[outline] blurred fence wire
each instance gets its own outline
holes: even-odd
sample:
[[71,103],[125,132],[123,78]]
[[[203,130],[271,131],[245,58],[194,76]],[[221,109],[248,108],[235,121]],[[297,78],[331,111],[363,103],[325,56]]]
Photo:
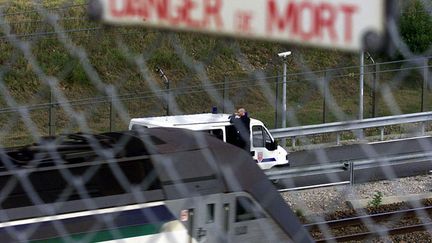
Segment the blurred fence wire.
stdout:
[[[50,239],[69,242],[80,241],[88,242],[127,239],[138,235],[124,232],[120,220],[124,212],[99,198],[106,197],[128,192],[128,210],[140,209],[139,217],[150,218],[155,222],[170,214],[160,209],[161,205],[171,205],[169,200],[153,200],[141,191],[155,191],[161,189],[155,174],[147,173],[145,179],[140,178],[138,170],[153,170],[145,166],[136,168],[128,164],[130,138],[121,138],[91,134],[127,130],[131,118],[206,113],[217,107],[219,112],[231,114],[238,108],[245,107],[249,115],[264,122],[269,129],[281,127],[282,91],[282,60],[277,57],[278,52],[293,50],[293,55],[288,58],[287,91],[287,123],[290,127],[359,119],[359,78],[364,77],[363,118],[367,118],[430,111],[432,107],[430,63],[432,56],[432,43],[421,53],[412,51],[397,22],[389,21],[390,43],[396,47],[393,57],[372,53],[365,59],[364,72],[360,71],[358,54],[291,45],[154,29],[106,26],[87,18],[87,4],[83,1],[0,1],[0,125],[0,171],[0,234],[8,235],[8,241],[39,242]],[[284,197],[303,222],[325,222],[329,218],[323,214],[302,214],[313,211],[309,199],[300,197],[293,199],[298,191],[285,192]],[[183,172],[175,166],[169,168],[172,158],[168,156],[156,156],[158,140],[147,134],[142,135],[148,139],[144,146],[149,152],[139,158],[143,160],[164,160],[167,177],[180,178]],[[335,156],[332,150],[319,149],[309,151],[307,155],[316,158],[315,165],[326,166]],[[387,180],[397,180],[400,176],[387,159],[378,160],[376,169],[381,171]],[[337,191],[345,195],[336,204],[353,199],[365,199],[353,186],[339,186]],[[79,217],[96,216],[82,221],[87,233],[80,233],[72,223],[60,217],[72,213],[80,213]],[[421,12],[431,17],[431,2],[417,1],[423,10],[413,11],[408,3],[401,4],[401,14]],[[362,220],[372,230],[382,230],[377,236],[388,240],[391,234],[370,218],[365,216]],[[371,146],[356,148],[367,159],[383,157],[382,152]],[[430,240],[429,211],[423,209],[416,212]],[[318,226],[322,234],[316,238],[332,239],[337,236],[329,223]],[[390,190],[391,197],[411,193],[409,186],[395,184]],[[219,242],[235,241],[226,229],[216,228],[220,235]],[[206,150],[199,156],[210,164],[219,159],[213,153]],[[197,205],[208,206],[209,197],[192,195]],[[352,131],[351,138],[363,140],[371,134],[362,131]],[[420,140],[416,146],[422,151],[430,151],[430,140]],[[230,175],[227,183],[234,188],[242,183],[237,177]],[[147,212],[143,207],[134,206],[152,202],[158,211]],[[160,224],[158,229],[136,228],[136,232],[158,231],[172,226]],[[330,182],[344,181],[338,173],[325,175]],[[177,235],[167,234],[153,240],[177,241]],[[179,183],[177,190],[183,195],[190,195],[188,186]],[[104,175],[109,181],[102,192],[91,187],[101,185]],[[19,210],[29,218],[35,218],[34,222],[22,222],[18,212],[12,210]],[[278,239],[277,233],[261,236],[260,241]],[[301,144],[311,144],[320,139],[301,137]],[[35,174],[56,169],[52,174],[47,174],[48,178],[41,179]],[[408,205],[416,209],[425,206],[419,201],[413,201]],[[260,221],[257,232],[266,232],[268,225]],[[196,135],[194,143],[207,143],[203,135]],[[220,209],[208,209],[214,214],[221,215],[228,202]],[[201,217],[188,211],[180,216],[186,218]],[[194,236],[194,242],[204,241],[203,236]],[[365,209],[356,209],[359,215],[366,214]],[[185,198],[180,208],[189,203]],[[24,227],[12,227],[11,222]],[[240,236],[245,228],[236,231]],[[82,209],[77,212],[67,207]]]

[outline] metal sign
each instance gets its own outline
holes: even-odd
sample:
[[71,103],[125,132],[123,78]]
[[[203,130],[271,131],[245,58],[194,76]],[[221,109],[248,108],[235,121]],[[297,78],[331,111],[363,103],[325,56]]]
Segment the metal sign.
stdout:
[[180,215],[180,221],[184,222],[187,221],[188,221],[189,213],[189,211],[187,210],[181,210]]
[[364,45],[363,41],[371,34],[380,39],[384,36],[386,17],[386,0],[92,0],[89,6],[89,14],[94,19],[98,19],[107,24],[120,25],[144,25],[149,27],[164,28],[179,30],[195,31],[233,36],[313,45],[320,47],[335,48],[347,50],[360,50]]
[[258,152],[257,159],[258,162],[261,163],[263,159],[263,152]]

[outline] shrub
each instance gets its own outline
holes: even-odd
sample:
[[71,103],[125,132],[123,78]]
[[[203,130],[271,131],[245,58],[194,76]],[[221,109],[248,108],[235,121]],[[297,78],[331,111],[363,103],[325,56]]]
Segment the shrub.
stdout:
[[368,206],[371,207],[377,207],[381,205],[382,204],[383,194],[382,192],[378,191],[374,194],[374,195],[372,199],[368,202]]

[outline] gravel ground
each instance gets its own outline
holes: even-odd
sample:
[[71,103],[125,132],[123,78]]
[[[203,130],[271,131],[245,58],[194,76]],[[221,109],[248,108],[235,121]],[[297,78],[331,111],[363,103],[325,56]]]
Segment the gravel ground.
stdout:
[[[325,221],[324,215],[339,211],[350,210],[346,202],[348,200],[364,199],[371,200],[378,191],[382,193],[383,197],[398,196],[406,196],[412,194],[420,194],[432,192],[432,175],[419,176],[383,181],[355,185],[352,187],[348,185],[298,191],[285,192],[281,194],[298,216],[302,216],[303,220],[312,221]],[[373,237],[365,241],[376,243],[398,242],[409,243],[414,242],[419,243],[428,242],[432,242],[432,237],[430,232],[414,232],[411,233],[380,238]],[[347,227],[342,230],[352,233]],[[349,241],[352,242],[365,242],[363,241]]]
[[378,192],[382,193],[383,197],[394,196],[405,196],[411,194],[420,194],[430,192],[432,191],[432,175],[421,175],[423,176],[410,177],[398,179],[361,184],[355,185],[352,187],[348,185],[314,189],[285,192],[281,193],[282,196],[297,214],[300,214],[305,216],[322,218],[321,217],[325,214],[331,213],[336,211],[350,209],[345,201],[349,200],[362,199],[372,200],[373,196]]

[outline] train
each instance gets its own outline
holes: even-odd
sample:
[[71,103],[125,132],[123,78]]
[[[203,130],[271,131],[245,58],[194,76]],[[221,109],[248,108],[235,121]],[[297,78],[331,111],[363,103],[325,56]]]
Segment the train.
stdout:
[[174,242],[186,243],[201,242],[313,242],[312,238],[260,168],[253,162],[249,153],[205,133],[177,128],[145,128],[135,131],[111,132],[96,134],[75,133],[41,138],[38,142],[21,147],[0,148],[0,238],[2,242]]

